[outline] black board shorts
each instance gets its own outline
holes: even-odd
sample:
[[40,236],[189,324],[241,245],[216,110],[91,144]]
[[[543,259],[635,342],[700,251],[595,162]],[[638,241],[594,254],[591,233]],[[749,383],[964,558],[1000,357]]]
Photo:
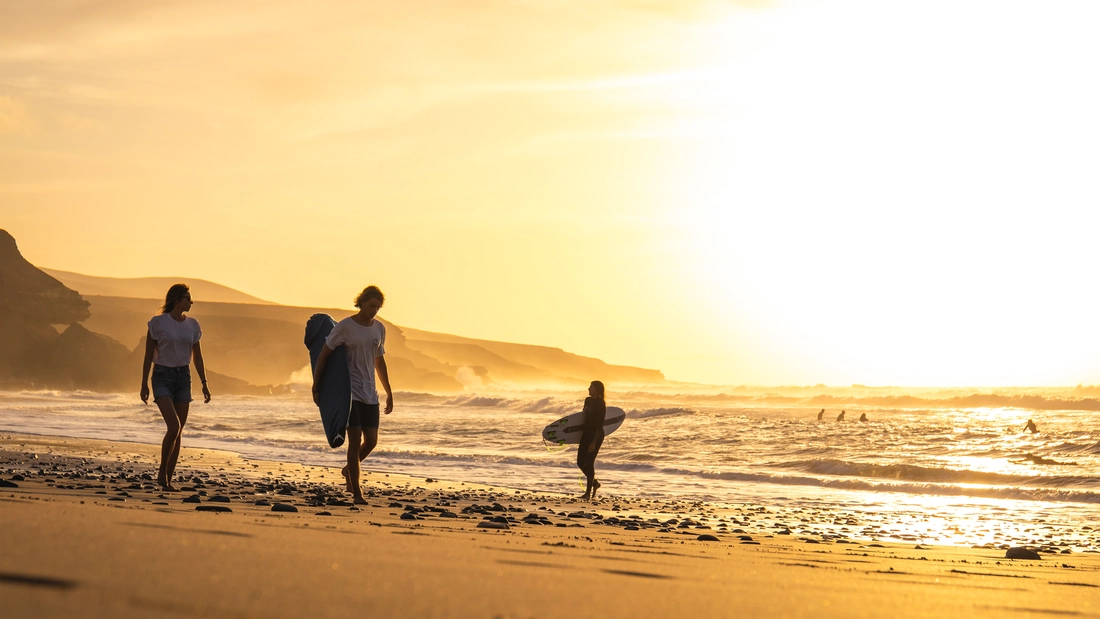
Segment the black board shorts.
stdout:
[[354,427],[378,429],[380,422],[380,407],[379,403],[369,404],[353,400],[348,422],[348,428]]

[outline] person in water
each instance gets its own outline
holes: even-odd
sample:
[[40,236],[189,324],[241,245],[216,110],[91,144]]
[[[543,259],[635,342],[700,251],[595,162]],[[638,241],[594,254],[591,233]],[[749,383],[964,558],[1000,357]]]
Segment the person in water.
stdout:
[[817,416],[817,420],[821,421],[822,419],[823,421],[823,416],[825,412],[825,409],[821,409]]
[[375,378],[376,373],[386,393],[385,415],[393,411],[393,399],[385,357],[385,326],[374,318],[384,303],[384,295],[377,286],[367,286],[353,302],[359,313],[342,320],[332,329],[317,359],[312,390],[314,402],[320,404],[320,380],[329,357],[336,347],[345,344],[350,376],[352,395],[352,403],[347,429],[348,448],[347,463],[342,472],[356,504],[366,504],[360,485],[361,470],[360,462],[368,456],[377,444],[380,421],[380,407]]
[[160,312],[148,322],[140,399],[147,405],[150,394],[150,369],[152,365],[152,396],[166,424],[166,433],[162,443],[161,458],[156,483],[168,492],[177,490],[172,484],[181,444],[182,430],[187,420],[191,400],[191,378],[189,366],[193,357],[196,370],[201,381],[204,402],[209,403],[211,399],[200,343],[202,332],[197,319],[183,315],[194,305],[188,285],[180,283],[170,287]]
[[586,500],[594,499],[596,491],[601,485],[595,477],[594,463],[605,436],[603,426],[606,414],[605,391],[603,383],[599,381],[593,381],[588,389],[589,397],[585,400],[583,409],[584,417],[583,429],[577,456],[577,464],[586,478],[586,489],[581,499]]
[[843,409],[842,412],[837,416],[836,421],[841,422],[839,421],[844,421],[845,417],[845,412]]
[[1033,420],[1029,419],[1026,424],[1024,430],[1031,433],[1038,433],[1037,427]]

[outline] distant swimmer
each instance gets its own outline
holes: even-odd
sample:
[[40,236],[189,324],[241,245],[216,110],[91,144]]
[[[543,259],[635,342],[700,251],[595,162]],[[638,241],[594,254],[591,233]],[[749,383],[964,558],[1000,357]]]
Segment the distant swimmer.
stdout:
[[862,422],[866,422],[869,421],[865,413],[863,413],[859,419],[858,421]]
[[844,421],[845,417],[845,411],[841,410],[843,411],[837,416],[836,421]]
[[817,418],[817,420],[821,421],[822,419],[823,421],[823,416],[825,412],[825,409],[823,409],[818,413]]
[[1029,419],[1026,424],[1024,430],[1031,433],[1037,433],[1039,432],[1033,420]]

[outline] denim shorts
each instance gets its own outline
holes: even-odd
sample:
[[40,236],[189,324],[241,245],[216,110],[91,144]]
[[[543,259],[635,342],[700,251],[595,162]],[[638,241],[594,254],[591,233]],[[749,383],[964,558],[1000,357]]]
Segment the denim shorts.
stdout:
[[380,422],[380,404],[368,404],[354,400],[353,399],[347,427],[357,427],[378,429]]
[[184,403],[192,401],[191,390],[191,379],[189,366],[170,367],[155,364],[152,373],[152,389],[154,401],[164,397],[170,397],[175,402]]

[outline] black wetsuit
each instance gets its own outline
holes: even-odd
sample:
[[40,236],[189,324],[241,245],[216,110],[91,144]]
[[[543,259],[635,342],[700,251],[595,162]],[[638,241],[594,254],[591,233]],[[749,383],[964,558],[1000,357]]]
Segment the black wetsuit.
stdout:
[[589,480],[595,478],[594,467],[595,460],[604,438],[604,431],[603,426],[606,414],[606,404],[601,398],[587,397],[584,404],[584,426],[577,457],[577,465]]

